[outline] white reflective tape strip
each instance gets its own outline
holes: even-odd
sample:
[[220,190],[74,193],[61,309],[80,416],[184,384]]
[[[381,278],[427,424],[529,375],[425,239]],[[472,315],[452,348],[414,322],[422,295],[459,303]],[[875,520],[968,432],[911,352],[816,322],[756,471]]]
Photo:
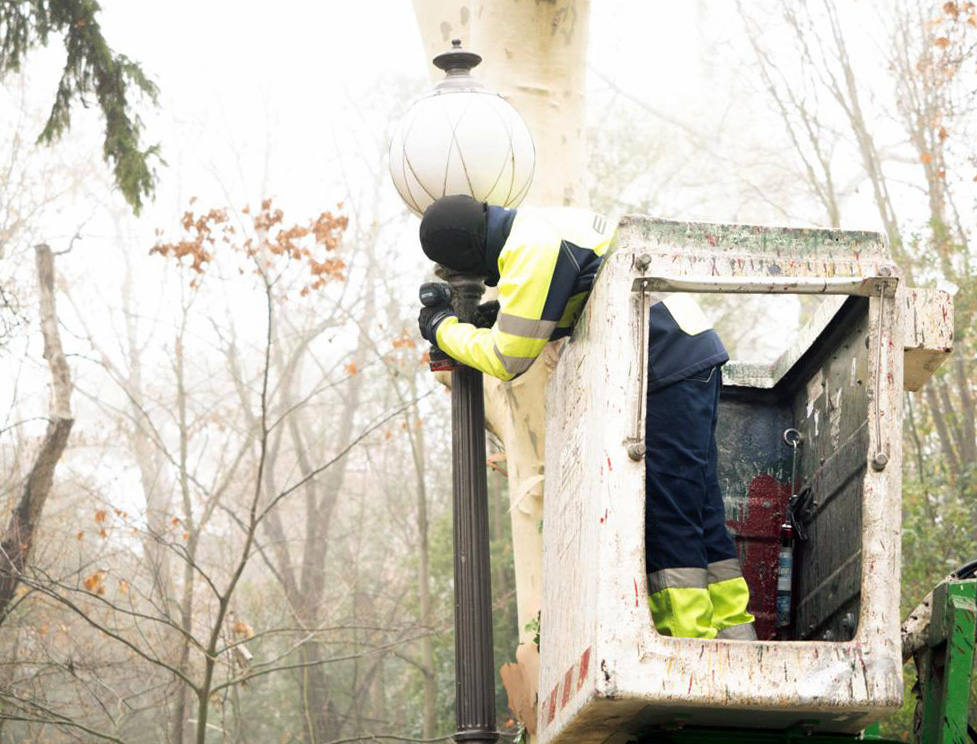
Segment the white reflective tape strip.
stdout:
[[742,571],[738,558],[732,558],[708,564],[708,581],[710,584],[742,577]]
[[716,638],[724,640],[733,640],[756,641],[757,638],[753,622],[723,628],[718,631]]
[[537,339],[548,339],[557,325],[555,321],[534,320],[522,318],[507,314],[499,314],[497,321],[498,329],[506,333],[518,336]]
[[664,302],[676,323],[687,335],[696,335],[712,327],[711,323],[693,298],[686,294],[676,293],[669,296]]
[[664,569],[648,574],[648,585],[650,595],[668,588],[705,588],[707,584],[707,570],[703,568],[690,567]]
[[526,371],[532,364],[535,361],[535,357],[521,357],[507,356],[501,353],[496,345],[493,349],[496,356],[499,359],[507,373],[513,375],[518,375]]

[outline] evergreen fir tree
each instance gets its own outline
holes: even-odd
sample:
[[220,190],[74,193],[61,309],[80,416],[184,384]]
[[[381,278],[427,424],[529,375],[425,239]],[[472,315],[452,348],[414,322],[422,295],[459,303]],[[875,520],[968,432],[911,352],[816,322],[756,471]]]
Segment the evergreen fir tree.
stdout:
[[66,59],[48,120],[37,141],[47,144],[54,142],[69,128],[72,104],[78,101],[85,107],[92,97],[97,102],[105,122],[103,157],[112,168],[116,184],[136,214],[140,211],[144,200],[154,195],[156,177],[151,161],[161,161],[157,145],[143,148],[140,141],[142,122],[134,111],[130,97],[134,90],[157,102],[157,87],[145,74],[138,63],[121,54],[114,53],[105,40],[97,20],[100,7],[96,0],[0,0],[0,81],[7,71],[18,71],[26,55],[35,47],[47,45],[51,36],[61,36],[66,50]]

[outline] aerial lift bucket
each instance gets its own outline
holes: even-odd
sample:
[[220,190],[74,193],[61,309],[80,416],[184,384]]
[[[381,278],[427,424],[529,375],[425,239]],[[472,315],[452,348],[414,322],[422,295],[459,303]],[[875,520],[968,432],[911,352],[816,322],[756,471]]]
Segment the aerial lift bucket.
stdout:
[[[548,388],[540,686],[537,728],[540,744],[615,742],[652,727],[713,726],[855,733],[899,708],[903,697],[899,604],[903,389],[918,389],[949,352],[952,341],[952,299],[942,291],[907,289],[878,233],[685,223],[629,216],[622,221],[574,334],[565,345]],[[736,539],[751,592],[761,640],[755,642],[672,638],[656,633],[648,607],[644,560],[644,481],[643,442],[648,309],[659,292],[833,294],[777,361],[765,365],[734,360],[725,366],[719,425],[720,475],[729,526]],[[773,638],[772,595],[776,582],[777,532],[789,493],[805,495],[797,516],[807,539],[796,542],[791,623]],[[782,437],[787,428],[800,432],[795,484],[791,484],[791,450]]]

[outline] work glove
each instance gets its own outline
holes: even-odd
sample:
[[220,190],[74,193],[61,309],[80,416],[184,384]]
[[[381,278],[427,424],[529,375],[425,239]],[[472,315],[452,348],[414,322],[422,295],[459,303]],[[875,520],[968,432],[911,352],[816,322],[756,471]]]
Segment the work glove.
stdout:
[[440,305],[433,307],[422,307],[419,313],[418,320],[418,324],[420,332],[423,338],[433,345],[437,347],[437,338],[436,334],[438,325],[444,320],[449,317],[456,317],[449,305]]
[[500,306],[498,301],[493,300],[479,305],[476,309],[471,321],[473,325],[479,328],[490,328],[495,325]]

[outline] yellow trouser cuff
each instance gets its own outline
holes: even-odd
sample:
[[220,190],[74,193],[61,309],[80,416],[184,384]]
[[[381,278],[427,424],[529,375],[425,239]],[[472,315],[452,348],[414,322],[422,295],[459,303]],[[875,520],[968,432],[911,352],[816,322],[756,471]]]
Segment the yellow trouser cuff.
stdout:
[[690,587],[686,588],[666,588],[649,595],[649,604],[655,625],[660,634],[669,636],[680,637],[714,638],[718,632],[712,623],[712,607],[709,590],[703,587]]
[[747,610],[749,598],[749,590],[744,578],[738,577],[727,580],[711,583],[708,587],[708,594],[712,607],[712,613],[711,620],[713,628],[717,631],[726,628],[753,622],[755,618]]

